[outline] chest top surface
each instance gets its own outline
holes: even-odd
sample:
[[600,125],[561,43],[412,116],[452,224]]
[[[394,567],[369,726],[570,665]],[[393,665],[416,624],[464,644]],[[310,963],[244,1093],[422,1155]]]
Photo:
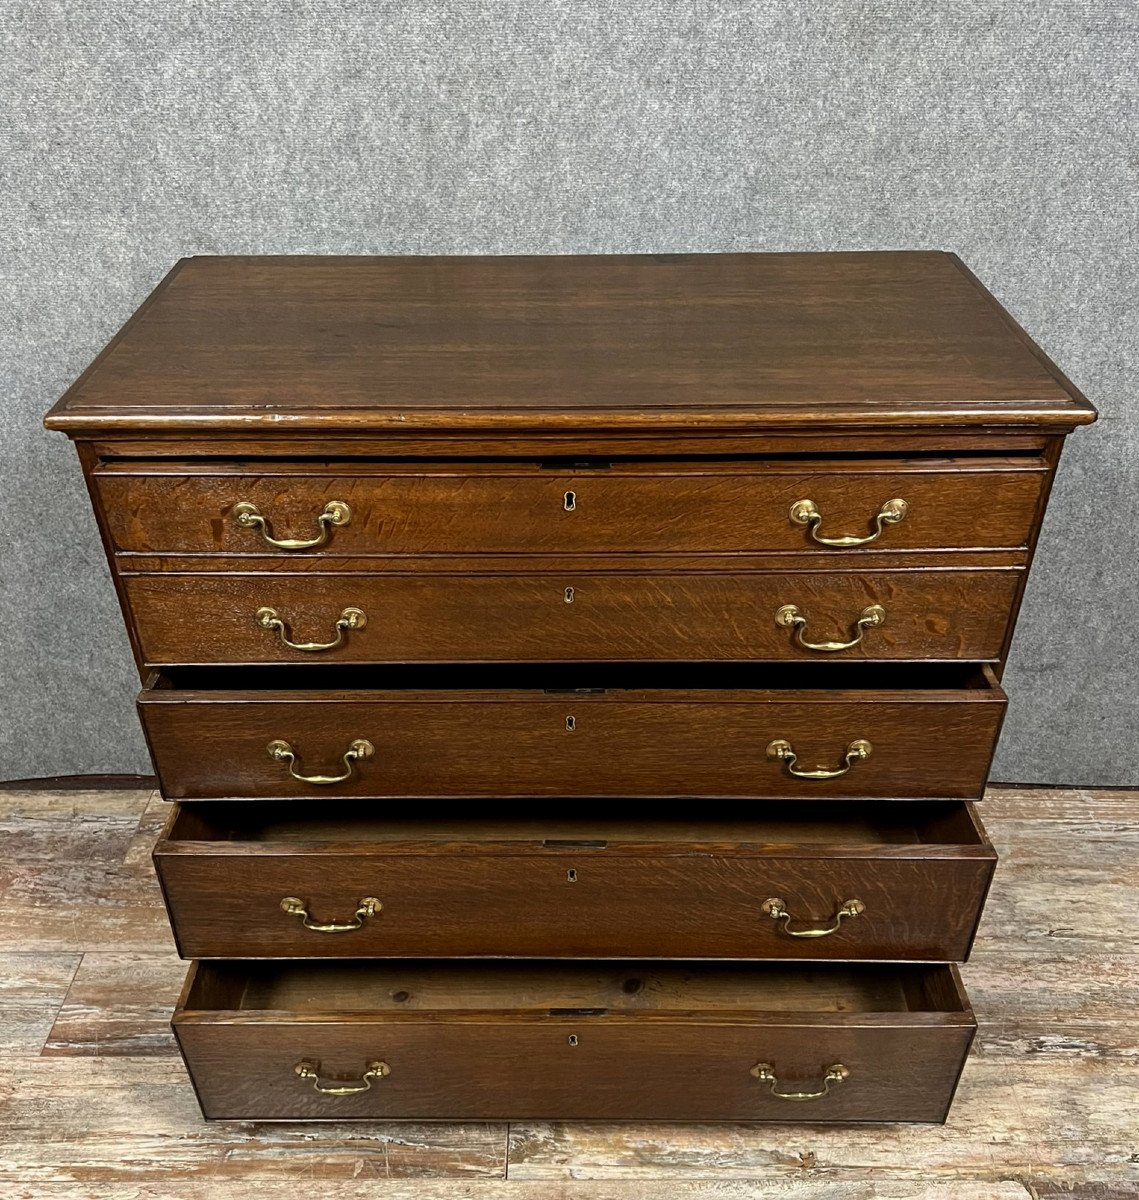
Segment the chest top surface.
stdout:
[[131,431],[376,432],[419,429],[557,430],[603,428],[885,429],[958,425],[1066,429],[1094,420],[1094,410],[953,254],[909,251],[861,253],[514,257],[202,257],[181,260],[123,329],[48,415],[47,426],[74,434]]

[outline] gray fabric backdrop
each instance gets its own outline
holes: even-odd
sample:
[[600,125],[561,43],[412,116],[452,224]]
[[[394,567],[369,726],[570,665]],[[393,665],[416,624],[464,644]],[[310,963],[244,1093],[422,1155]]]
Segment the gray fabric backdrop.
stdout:
[[1139,629],[1136,617],[1139,435],[1133,416],[1137,357],[1137,20],[1135,1],[767,0],[758,3],[602,0],[549,4],[491,0],[302,0],[254,5],[202,0],[0,0],[0,454],[0,777],[149,769],[131,706],[137,683],[77,465],[65,438],[41,431],[40,417],[179,256],[196,253],[598,252],[932,247],[956,249],[1102,410],[1101,424],[1072,438],[1059,479],[1006,679],[1013,701],[995,773],[1000,780],[1123,784],[1139,782]]

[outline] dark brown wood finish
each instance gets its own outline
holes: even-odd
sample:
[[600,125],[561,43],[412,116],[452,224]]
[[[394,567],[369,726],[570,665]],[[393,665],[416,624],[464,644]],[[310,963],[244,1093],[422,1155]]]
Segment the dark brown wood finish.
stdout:
[[[953,967],[805,965],[804,959],[951,959],[966,955],[995,860],[967,799],[980,797],[1006,703],[998,683],[1064,436],[1096,412],[953,254],[903,253],[492,258],[201,258],[181,261],[45,420],[75,438],[144,685],[139,707],[166,797],[184,798],[154,856],[183,954],[276,959],[200,965],[190,976],[174,1025],[207,1116],[253,1119],[943,1120],[974,1028]],[[319,548],[278,550],[231,515],[240,500],[255,504],[278,538],[310,539],[329,500],[347,502],[352,514]],[[908,512],[867,546],[822,547],[789,514],[795,500],[814,501],[823,537],[868,535],[882,504],[899,496]],[[358,1095],[324,1096],[293,1068],[311,1058],[325,1086],[344,1085],[381,1057],[391,1070]],[[840,652],[804,648],[775,612],[797,605],[808,642],[848,641],[872,604],[886,615]],[[375,747],[341,783],[298,782],[268,743],[287,740],[297,774],[340,774],[355,738]],[[293,642],[329,642],[345,608],[364,610],[332,650],[290,649],[255,617],[271,606]],[[850,1071],[821,1098],[789,1104],[750,1069],[770,1061],[782,1090],[819,1091],[834,1062]],[[790,742],[798,768],[850,768],[832,779],[796,779],[768,744]],[[280,905],[293,895],[313,923],[348,923],[372,895],[358,929],[321,934]],[[853,898],[863,909],[821,937],[794,939],[789,931],[827,927]],[[762,911],[771,896],[784,901],[790,926]]]
[[720,426],[728,419],[774,428],[831,427],[1021,426],[1068,428],[1094,420],[1094,411],[952,256],[924,251],[862,254],[698,255],[493,258],[201,258],[184,260],[48,417],[48,426],[74,432],[255,430],[270,437],[309,431],[640,429],[659,431]]
[[241,526],[234,514],[236,504],[252,503],[269,524],[269,537],[311,541],[322,533],[317,520],[330,502],[349,506],[347,524],[331,527],[321,545],[291,551],[297,557],[503,554],[820,552],[825,550],[789,512],[797,502],[809,498],[822,516],[817,533],[824,538],[873,536],[876,516],[891,499],[901,498],[907,507],[900,522],[885,525],[872,544],[845,549],[850,558],[915,549],[1023,548],[1030,537],[1038,496],[1049,471],[1044,461],[1030,457],[896,461],[620,463],[573,467],[536,464],[201,464],[106,464],[94,473],[115,547],[128,554],[279,555],[260,529]]
[[[636,430],[611,430],[551,433],[542,431],[471,434],[445,430],[431,431],[331,432],[324,435],[284,435],[267,443],[263,436],[218,431],[209,437],[213,458],[254,461],[270,453],[273,459],[326,463],[354,458],[388,461],[403,459],[563,461],[615,460],[629,458],[676,461],[686,458],[815,458],[846,455],[907,458],[911,456],[1040,455],[1052,436],[1025,429],[978,426],[937,430],[879,429],[825,431],[825,427],[769,431],[726,419],[722,427],[670,433]],[[149,429],[135,434],[124,432],[95,437],[76,436],[76,443],[90,448],[101,462],[144,459],[148,462],[189,460],[201,453],[201,438]]]
[[[439,957],[541,956],[549,954],[554,931],[559,955],[572,958],[699,958],[965,960],[997,858],[970,806],[959,804],[866,805],[855,813],[823,804],[753,817],[705,817],[687,821],[580,815],[581,801],[549,805],[549,816],[439,817],[434,820],[373,816],[327,802],[295,805],[197,806],[174,813],[154,852],[180,953],[188,958]],[[339,932],[318,932],[281,908],[286,896],[301,899],[312,923],[347,926]],[[865,907],[857,917],[840,919],[835,932],[814,938],[791,935],[830,927],[850,899]],[[790,922],[763,912],[763,903],[772,897],[784,900]],[[368,896],[383,906],[367,918],[354,915]]]
[[[994,660],[998,656],[1020,574],[1018,570],[901,570],[882,572],[789,570],[746,574],[716,572],[675,574],[585,573],[567,563],[563,569],[515,575],[369,573],[365,574],[177,574],[124,576],[124,584],[146,664],[370,662],[737,660]],[[801,648],[792,629],[776,624],[776,611],[792,603],[808,616],[807,641],[850,641],[861,613],[874,604],[886,610],[883,624],[865,630],[860,643],[836,654]],[[347,631],[336,648],[311,653],[288,648],[275,631],[258,626],[255,615],[266,606],[277,611],[292,642],[324,644],[334,640],[336,622],[346,608],[365,612],[367,625]]]
[[[174,1029],[207,1117],[263,1120],[440,1119],[732,1120],[802,1122],[943,1121],[976,1024],[953,967],[748,967],[453,964],[442,967],[374,964],[200,965],[174,1017]],[[772,1065],[778,1091],[821,1092],[827,1070],[840,1064],[848,1076],[815,1101],[788,1102],[772,1095],[772,1083],[751,1073],[763,1062]],[[389,1070],[361,1094],[333,1096],[316,1092],[313,1079],[297,1076],[297,1063],[310,1063],[323,1087],[358,1086],[368,1064],[378,1060]]]
[[[348,797],[365,800],[435,797],[637,796],[646,798],[712,796],[788,800],[882,797],[980,797],[1005,710],[1006,697],[990,675],[971,687],[894,690],[843,690],[840,671],[825,689],[619,690],[593,694],[495,690],[364,691],[297,690],[241,692],[148,687],[139,698],[142,720],[166,797],[179,799]],[[356,763],[346,782],[319,786],[297,782],[267,751],[270,744],[284,739],[297,755],[296,773],[326,776],[343,772],[342,757],[353,740],[370,741],[375,754]],[[840,769],[851,742],[868,740],[872,752],[835,779],[797,779],[767,748],[775,739],[786,739],[799,756],[797,770]]]

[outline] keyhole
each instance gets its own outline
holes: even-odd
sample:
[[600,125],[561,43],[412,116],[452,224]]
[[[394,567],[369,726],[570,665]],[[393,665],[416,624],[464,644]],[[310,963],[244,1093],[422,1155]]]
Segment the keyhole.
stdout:
[[567,586],[564,590],[564,601],[566,604],[570,604],[574,603],[575,595],[573,586]]
[[570,512],[575,511],[576,507],[576,493],[573,491],[567,491],[564,493],[563,506],[565,511]]
[[565,728],[567,732],[574,732],[576,728],[576,720],[574,716],[570,715],[565,718]]
[[577,1034],[572,1034],[567,1037],[567,1042],[570,1047],[575,1047],[579,1044],[579,1040]]
[[566,876],[568,882],[572,883],[577,882],[578,876],[576,869],[572,868],[567,869]]

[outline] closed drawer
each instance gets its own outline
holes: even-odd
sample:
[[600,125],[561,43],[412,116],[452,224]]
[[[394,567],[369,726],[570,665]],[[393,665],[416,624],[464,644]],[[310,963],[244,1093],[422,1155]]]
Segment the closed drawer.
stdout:
[[856,539],[873,551],[1026,547],[1048,468],[1043,459],[1027,458],[706,463],[615,463],[606,467],[543,467],[539,464],[224,464],[105,464],[93,472],[111,541],[119,552],[153,554],[290,554],[329,556],[501,553],[700,552],[792,551],[822,547],[817,539]]
[[997,660],[1023,572],[1018,569],[914,570],[883,572],[624,573],[495,575],[461,574],[150,574],[124,577],[126,592],[145,661],[150,664],[369,662],[728,660]]
[[605,1119],[869,1122],[943,1122],[976,1024],[955,969],[950,966],[601,965],[515,964],[332,964],[202,963],[193,968],[172,1023],[206,1117],[245,1120],[446,1119],[454,1120]]
[[695,958],[965,960],[997,858],[970,804],[938,803],[797,806],[786,814],[744,818],[704,816],[687,821],[580,815],[581,804],[553,806],[577,815],[411,818],[362,816],[356,807],[308,802],[297,804],[202,804],[175,810],[153,854],[180,951],[187,958],[436,957]]
[[[961,665],[942,668],[858,666],[826,669],[805,665],[777,672],[750,667],[502,668],[490,675],[477,669],[297,670],[172,671],[153,679],[140,696],[140,714],[164,793],[172,799],[484,797],[711,796],[801,800],[882,797],[980,797],[1007,701],[990,669]],[[491,677],[495,688],[470,686]]]

